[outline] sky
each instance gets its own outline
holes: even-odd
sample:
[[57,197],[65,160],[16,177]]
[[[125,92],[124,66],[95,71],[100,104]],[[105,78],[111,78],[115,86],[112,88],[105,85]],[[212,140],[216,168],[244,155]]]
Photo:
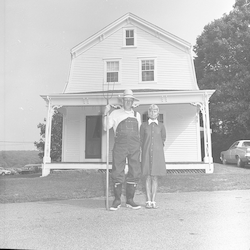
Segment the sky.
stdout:
[[40,141],[40,131],[37,127],[38,123],[43,123],[47,115],[46,103],[39,95],[62,93],[68,79],[71,59],[70,50],[77,45],[122,16],[129,12],[185,40],[195,46],[197,37],[201,35],[205,25],[206,25],[232,11],[235,0],[113,0],[0,0],[0,150],[35,150],[34,141]]

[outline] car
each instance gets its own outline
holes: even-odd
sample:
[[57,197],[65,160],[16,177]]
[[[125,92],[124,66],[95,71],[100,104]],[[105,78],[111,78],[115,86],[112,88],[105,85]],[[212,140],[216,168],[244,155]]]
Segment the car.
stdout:
[[1,166],[0,169],[0,175],[4,175],[11,174],[11,171],[3,168]]
[[250,165],[250,140],[241,140],[234,142],[229,148],[229,149],[220,153],[220,158],[223,164],[231,163],[234,164],[236,163],[238,167],[243,167],[246,165]]
[[21,170],[21,174],[24,174],[37,173],[42,171],[42,164],[28,164],[24,166]]

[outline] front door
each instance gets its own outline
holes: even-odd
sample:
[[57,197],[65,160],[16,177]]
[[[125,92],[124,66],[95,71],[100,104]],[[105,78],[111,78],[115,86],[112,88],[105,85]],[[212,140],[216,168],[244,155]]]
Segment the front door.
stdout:
[[102,116],[86,116],[86,137],[85,154],[85,158],[88,159],[94,159],[101,158],[101,148],[102,140],[101,142],[102,136]]

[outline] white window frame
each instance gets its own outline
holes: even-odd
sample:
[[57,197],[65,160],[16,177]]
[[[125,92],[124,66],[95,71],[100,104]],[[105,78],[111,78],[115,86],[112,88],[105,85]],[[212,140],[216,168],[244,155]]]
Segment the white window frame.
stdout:
[[108,59],[103,59],[104,63],[104,84],[109,84],[112,82],[107,82],[107,72],[108,74],[107,67],[107,63],[110,62],[118,62],[119,64],[118,77],[118,81],[113,83],[117,84],[121,84],[121,58],[110,58]]
[[[139,83],[157,83],[157,58],[155,57],[142,57],[137,59],[139,59]],[[142,61],[146,61],[144,60],[153,60],[154,62],[154,80],[152,81],[142,81]]]
[[[133,48],[137,46],[137,32],[135,27],[125,27],[127,28],[123,28],[123,47],[126,48]],[[126,45],[126,31],[127,31],[129,30],[133,30],[134,32],[134,45]]]

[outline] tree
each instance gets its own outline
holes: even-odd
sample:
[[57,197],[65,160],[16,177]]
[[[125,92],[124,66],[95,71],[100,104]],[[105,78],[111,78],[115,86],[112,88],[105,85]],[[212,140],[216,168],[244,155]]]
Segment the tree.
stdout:
[[[52,162],[59,162],[61,161],[62,147],[62,126],[63,118],[61,113],[56,109],[54,114],[52,118],[51,140],[51,149],[50,154]],[[40,134],[41,138],[40,138],[39,142],[34,142],[35,145],[39,151],[39,154],[38,154],[41,159],[44,157],[45,134],[46,128],[46,119],[44,119],[44,123],[40,123],[36,126],[40,129]]]
[[219,19],[212,22],[204,27],[202,34],[197,38],[194,50],[196,56],[194,60],[199,88],[202,89],[215,89],[216,91],[210,99],[210,107],[211,127],[213,131],[212,138],[214,156],[218,159],[218,155],[222,149],[225,149],[236,140],[250,138],[250,0],[236,0],[232,11],[228,14]]

